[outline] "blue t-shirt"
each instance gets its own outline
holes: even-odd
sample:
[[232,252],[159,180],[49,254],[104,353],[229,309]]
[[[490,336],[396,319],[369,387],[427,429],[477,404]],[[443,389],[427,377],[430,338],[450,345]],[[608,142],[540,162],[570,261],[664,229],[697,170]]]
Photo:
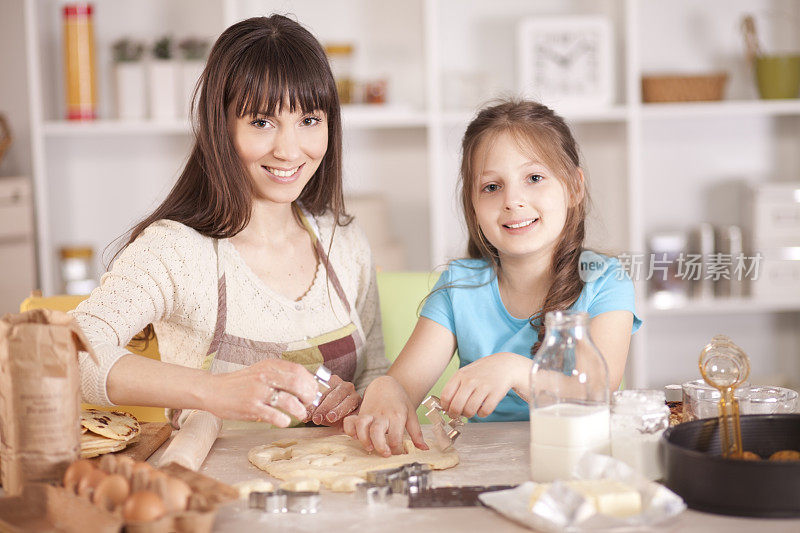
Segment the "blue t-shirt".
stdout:
[[[499,352],[510,352],[532,358],[530,351],[538,339],[538,334],[527,319],[516,318],[507,311],[500,297],[497,278],[489,264],[482,259],[464,259],[451,262],[447,270],[443,272],[422,309],[421,315],[446,327],[456,336],[461,368],[483,357]],[[637,331],[642,322],[636,314],[633,283],[616,258],[593,254],[594,258],[600,260],[601,268],[590,276],[572,310],[587,312],[591,318],[608,311],[624,310],[634,314],[632,332]],[[512,390],[498,405],[494,412],[484,418],[473,417],[471,421],[517,421],[529,419],[529,405]]]

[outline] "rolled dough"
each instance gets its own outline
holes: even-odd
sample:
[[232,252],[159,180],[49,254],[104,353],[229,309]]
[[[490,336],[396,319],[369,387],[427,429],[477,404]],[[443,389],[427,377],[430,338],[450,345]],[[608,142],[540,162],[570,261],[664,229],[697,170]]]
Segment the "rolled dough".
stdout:
[[357,477],[364,480],[368,471],[395,468],[415,462],[427,464],[433,469],[440,470],[455,467],[459,461],[458,453],[454,449],[444,452],[433,449],[425,451],[417,449],[409,439],[404,442],[405,454],[386,457],[366,452],[360,442],[346,435],[336,435],[322,438],[287,439],[252,448],[248,454],[249,461],[275,478],[282,480],[305,477],[319,480],[326,488],[339,491],[354,491]]

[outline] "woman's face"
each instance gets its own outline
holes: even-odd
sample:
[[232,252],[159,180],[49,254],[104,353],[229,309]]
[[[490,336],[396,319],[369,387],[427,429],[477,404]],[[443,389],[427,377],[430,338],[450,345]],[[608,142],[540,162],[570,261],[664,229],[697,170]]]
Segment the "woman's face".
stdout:
[[319,166],[326,152],[328,144],[328,130],[326,114],[320,111],[304,113],[299,110],[292,112],[285,108],[273,116],[262,114],[240,117],[231,109],[229,113],[229,131],[237,152],[254,183],[256,198],[276,203],[290,203],[296,200]]

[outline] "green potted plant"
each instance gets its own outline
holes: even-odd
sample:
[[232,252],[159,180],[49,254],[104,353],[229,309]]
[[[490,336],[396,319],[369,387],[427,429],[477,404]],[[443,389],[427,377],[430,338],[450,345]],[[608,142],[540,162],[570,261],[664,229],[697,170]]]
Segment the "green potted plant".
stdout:
[[168,36],[164,36],[155,41],[151,49],[152,59],[150,63],[149,82],[150,108],[150,117],[156,120],[174,120],[178,114],[178,70],[174,58],[172,38]]
[[145,46],[140,42],[124,36],[112,43],[112,54],[114,62],[114,74],[117,117],[122,120],[141,120],[145,118],[146,112],[145,73],[142,58]]
[[184,117],[190,117],[191,113],[191,106],[195,88],[198,83],[204,68],[206,58],[210,45],[210,40],[196,37],[188,37],[178,42],[178,47],[181,56],[180,77],[180,82],[181,90],[180,95]]

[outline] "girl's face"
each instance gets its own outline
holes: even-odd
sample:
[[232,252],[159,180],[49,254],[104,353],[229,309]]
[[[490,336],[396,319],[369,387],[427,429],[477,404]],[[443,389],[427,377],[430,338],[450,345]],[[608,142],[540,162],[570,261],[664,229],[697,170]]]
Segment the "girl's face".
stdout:
[[552,171],[542,162],[521,150],[516,140],[509,133],[502,133],[497,137],[484,142],[476,152],[485,159],[476,161],[477,176],[472,198],[478,224],[489,242],[498,250],[501,260],[513,257],[534,258],[551,257],[566,221],[568,201],[564,186]]
[[229,131],[238,154],[254,183],[256,198],[277,203],[290,203],[296,200],[319,166],[326,152],[328,144],[328,129],[325,112],[302,113],[299,109],[292,113],[285,108],[274,116],[263,115],[238,117],[232,108],[229,112]]

